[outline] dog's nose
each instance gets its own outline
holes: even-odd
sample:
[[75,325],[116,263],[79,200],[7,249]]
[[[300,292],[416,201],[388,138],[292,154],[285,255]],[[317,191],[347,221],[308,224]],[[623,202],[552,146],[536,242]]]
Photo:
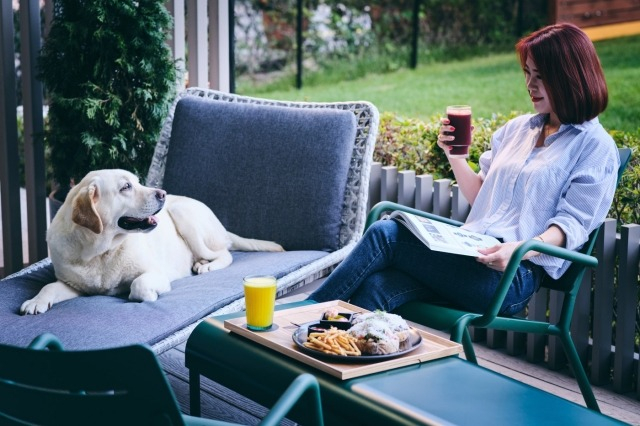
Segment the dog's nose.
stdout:
[[166,191],[159,189],[157,190],[156,191],[156,198],[159,200],[164,200],[166,196]]

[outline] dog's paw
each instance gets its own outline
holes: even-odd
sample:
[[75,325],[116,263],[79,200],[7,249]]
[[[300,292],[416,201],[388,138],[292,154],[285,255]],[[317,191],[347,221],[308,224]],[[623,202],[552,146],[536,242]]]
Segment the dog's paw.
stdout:
[[40,301],[37,297],[26,301],[21,305],[20,312],[23,315],[32,315],[44,313],[50,309],[51,305],[50,303]]
[[156,273],[144,273],[134,280],[131,285],[129,299],[133,301],[144,302],[152,302],[157,300],[160,294],[164,293],[171,290],[171,286],[169,281],[161,275]]
[[152,302],[158,300],[158,293],[154,289],[146,288],[142,286],[134,287],[132,286],[129,297],[129,300],[140,302]]
[[131,285],[131,290],[129,293],[129,300],[133,300],[135,302],[155,302],[158,298],[159,293],[157,288],[134,281]]
[[276,243],[272,243],[272,246],[270,251],[277,252],[284,252],[285,250],[281,245]]
[[192,271],[197,274],[202,274],[216,270],[222,269],[226,266],[214,261],[211,262],[206,260],[202,260],[195,262],[192,268]]

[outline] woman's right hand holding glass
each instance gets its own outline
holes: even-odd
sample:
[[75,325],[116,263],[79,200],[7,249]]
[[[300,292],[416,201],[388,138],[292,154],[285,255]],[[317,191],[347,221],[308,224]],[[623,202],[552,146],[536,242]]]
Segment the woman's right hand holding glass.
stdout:
[[[448,160],[455,177],[455,179],[461,190],[465,198],[472,204],[482,184],[482,180],[472,168],[470,167],[466,157],[458,156],[451,156],[451,151],[454,147],[450,144],[455,138],[452,133],[456,129],[450,123],[449,117],[442,117],[440,129],[438,136],[437,144],[444,152]],[[473,125],[470,130],[473,131]]]
[[450,152],[453,147],[447,144],[454,140],[455,138],[451,133],[456,129],[450,125],[450,121],[446,116],[440,119],[441,124],[437,142],[438,146],[444,151],[448,159],[451,160],[449,156]]

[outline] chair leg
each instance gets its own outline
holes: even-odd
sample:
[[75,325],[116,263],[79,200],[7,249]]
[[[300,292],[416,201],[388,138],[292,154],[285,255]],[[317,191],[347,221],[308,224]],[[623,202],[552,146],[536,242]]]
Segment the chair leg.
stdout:
[[193,368],[189,370],[189,377],[190,399],[190,415],[196,417],[201,417],[201,406],[200,373]]
[[475,364],[479,364],[478,363],[475,353],[473,344],[468,328],[465,328],[462,338],[462,344],[464,349],[466,360]]
[[462,343],[465,354],[467,361],[477,364],[477,360],[468,328],[468,324],[471,318],[461,317],[454,325],[451,329],[451,335],[450,340],[460,343]]
[[563,332],[559,334],[561,340],[571,368],[579,386],[587,407],[595,411],[600,412],[598,404],[589,381],[574,344],[568,332]]

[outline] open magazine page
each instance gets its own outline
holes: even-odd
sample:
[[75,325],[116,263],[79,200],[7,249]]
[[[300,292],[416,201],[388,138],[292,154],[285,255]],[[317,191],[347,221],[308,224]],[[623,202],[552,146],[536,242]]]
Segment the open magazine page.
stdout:
[[428,246],[432,250],[440,251],[477,257],[481,255],[476,249],[494,246],[500,242],[493,237],[468,231],[461,228],[437,221],[400,211],[395,211],[388,217],[394,219],[403,224]]

